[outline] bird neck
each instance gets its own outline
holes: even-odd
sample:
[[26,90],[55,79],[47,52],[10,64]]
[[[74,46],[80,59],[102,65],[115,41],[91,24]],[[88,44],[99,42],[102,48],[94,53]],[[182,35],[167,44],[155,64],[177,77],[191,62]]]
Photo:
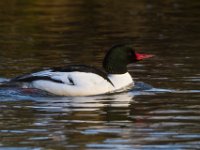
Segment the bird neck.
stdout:
[[126,62],[113,59],[104,59],[103,63],[103,67],[108,74],[123,74],[128,72],[127,68],[127,64]]

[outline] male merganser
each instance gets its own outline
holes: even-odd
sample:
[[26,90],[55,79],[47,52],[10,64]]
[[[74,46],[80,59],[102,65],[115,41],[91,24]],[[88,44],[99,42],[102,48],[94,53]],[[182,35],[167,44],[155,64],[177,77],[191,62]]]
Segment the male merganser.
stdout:
[[146,58],[152,57],[154,55],[136,53],[132,47],[125,45],[116,45],[109,50],[104,59],[103,63],[103,67],[105,70],[105,72],[90,66],[82,65],[72,65],[64,67],[60,67],[52,68],[45,70],[19,76],[10,80],[10,82],[17,82],[22,83],[27,88],[35,88],[46,91],[53,94],[63,96],[85,96],[96,95],[114,92],[127,87],[135,84],[131,76],[128,72],[127,67],[128,64],[133,63]]

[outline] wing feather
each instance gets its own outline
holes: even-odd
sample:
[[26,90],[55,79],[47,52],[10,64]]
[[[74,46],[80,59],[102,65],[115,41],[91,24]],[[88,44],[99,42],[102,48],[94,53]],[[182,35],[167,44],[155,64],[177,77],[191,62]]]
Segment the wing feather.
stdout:
[[58,79],[60,78],[54,78],[54,72],[53,74],[52,70],[44,70],[46,71],[42,71],[29,74],[25,74],[17,77],[10,80],[12,82],[30,82],[38,80],[47,80],[59,83],[63,83],[63,81],[61,80]]
[[51,81],[59,83],[63,83],[71,85],[75,85],[76,84],[72,77],[69,74],[73,72],[78,72],[93,73],[100,76],[109,82],[110,82],[111,85],[114,86],[113,84],[108,77],[106,73],[100,70],[90,66],[80,65],[72,65],[74,66],[70,66],[53,68],[47,70],[36,72],[29,74],[25,74],[12,79],[11,78],[11,82],[30,82],[38,80],[44,80]]

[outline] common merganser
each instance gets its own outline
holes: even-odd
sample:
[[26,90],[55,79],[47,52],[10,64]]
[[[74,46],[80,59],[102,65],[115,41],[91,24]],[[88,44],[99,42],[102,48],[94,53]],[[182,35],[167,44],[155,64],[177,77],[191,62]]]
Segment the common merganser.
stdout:
[[35,88],[46,91],[53,94],[63,96],[85,96],[96,95],[114,92],[127,87],[135,84],[131,76],[128,72],[127,67],[128,64],[133,63],[146,58],[152,57],[154,55],[146,54],[142,54],[136,53],[132,47],[125,45],[116,45],[109,50],[104,59],[103,63],[103,67],[106,71],[102,71],[96,68],[90,66],[82,65],[71,65],[64,67],[57,67],[37,72],[22,75],[17,77],[10,80],[10,82],[17,82],[22,83],[27,88]]

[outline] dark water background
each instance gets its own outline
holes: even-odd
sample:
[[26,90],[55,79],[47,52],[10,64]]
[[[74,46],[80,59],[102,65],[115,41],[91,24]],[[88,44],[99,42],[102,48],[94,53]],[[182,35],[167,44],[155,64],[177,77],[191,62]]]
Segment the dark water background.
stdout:
[[[88,64],[101,67],[101,63],[107,49],[114,44],[125,42],[131,42],[138,51],[155,54],[154,58],[130,66],[130,72],[139,85],[139,89],[133,89],[132,91],[118,94],[89,97],[63,97],[49,96],[42,93],[38,94],[22,93],[20,89],[6,88],[0,88],[0,150],[7,150],[15,149],[19,150],[68,149],[126,149],[146,150],[153,149],[200,149],[200,40],[200,0],[157,0],[153,1],[143,0],[128,0],[124,1],[110,0],[31,0],[0,0],[0,80],[2,81],[20,74],[29,72],[36,69],[69,64]],[[153,86],[153,88],[147,86],[146,84]]]

